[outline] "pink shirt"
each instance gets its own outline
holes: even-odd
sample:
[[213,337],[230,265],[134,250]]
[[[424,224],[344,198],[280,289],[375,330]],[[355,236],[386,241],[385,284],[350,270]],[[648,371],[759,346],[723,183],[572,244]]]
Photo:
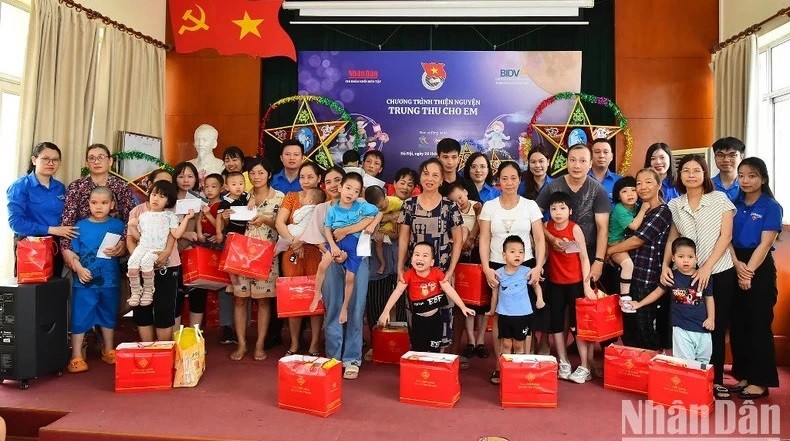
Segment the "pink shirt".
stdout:
[[[150,210],[147,203],[143,203],[136,206],[130,211],[129,216],[129,220],[133,220],[138,219],[141,214]],[[180,266],[181,262],[177,247],[174,245],[170,256],[167,263],[168,267],[173,267]],[[128,226],[127,228],[127,236],[128,234]]]

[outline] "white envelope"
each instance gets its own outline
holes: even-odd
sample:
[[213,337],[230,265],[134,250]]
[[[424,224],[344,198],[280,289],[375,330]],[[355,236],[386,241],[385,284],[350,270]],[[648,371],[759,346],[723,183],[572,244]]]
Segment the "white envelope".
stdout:
[[359,237],[357,249],[357,256],[362,257],[371,257],[371,235],[367,233],[362,232]]
[[233,212],[230,217],[230,220],[239,221],[249,221],[253,219],[257,214],[257,208],[251,208],[239,206],[235,206],[230,208]]
[[567,243],[564,249],[565,254],[576,253],[580,253],[580,248],[577,242],[573,241]]
[[105,235],[98,249],[97,254],[98,258],[106,259],[110,259],[111,257],[106,255],[104,251],[107,248],[112,248],[116,246],[120,240],[121,236],[117,234],[108,232]]
[[204,204],[200,198],[189,197],[185,199],[181,199],[176,201],[175,210],[175,215],[187,215],[190,209],[196,214],[200,212]]
[[377,186],[382,188],[383,190],[385,187],[385,182],[377,178],[370,175],[365,174],[363,177],[363,185],[365,188],[373,186]]

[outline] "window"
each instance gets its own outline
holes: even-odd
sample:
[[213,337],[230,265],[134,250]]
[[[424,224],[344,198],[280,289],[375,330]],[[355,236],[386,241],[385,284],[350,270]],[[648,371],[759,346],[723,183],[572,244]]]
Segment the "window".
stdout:
[[788,142],[790,138],[790,24],[787,24],[758,38],[759,53],[758,58],[758,87],[759,97],[758,116],[759,120],[758,131],[758,143],[756,155],[765,160],[769,170],[772,189],[778,201],[784,207],[784,216],[783,223],[790,224],[790,175],[781,167],[786,167],[787,161],[780,158],[787,154]]
[[[0,40],[3,46],[3,55],[0,59],[0,153],[17,152],[20,123],[22,80],[24,68],[30,8],[29,0],[25,2],[17,0],[0,0]],[[6,189],[17,178],[16,161],[0,161],[0,220],[0,277],[5,278],[11,276],[13,270],[12,243],[12,233],[8,224]]]

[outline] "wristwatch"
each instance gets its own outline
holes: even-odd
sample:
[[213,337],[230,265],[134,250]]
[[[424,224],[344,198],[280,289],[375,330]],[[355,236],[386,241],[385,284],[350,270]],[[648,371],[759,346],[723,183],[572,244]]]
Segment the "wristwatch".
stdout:
[[604,263],[604,259],[600,257],[595,257],[594,260],[595,261],[602,263]]

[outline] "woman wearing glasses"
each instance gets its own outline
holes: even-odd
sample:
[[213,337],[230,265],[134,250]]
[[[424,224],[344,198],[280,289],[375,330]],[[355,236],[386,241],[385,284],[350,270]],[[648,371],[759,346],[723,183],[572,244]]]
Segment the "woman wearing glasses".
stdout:
[[[56,236],[68,239],[74,238],[77,234],[75,226],[61,225],[61,218],[63,210],[66,190],[64,184],[54,178],[61,161],[61,150],[52,142],[42,142],[35,146],[32,151],[31,164],[28,170],[28,174],[15,181],[7,190],[9,224],[15,235],[15,240],[19,240],[27,236]],[[63,260],[60,254],[55,257],[54,268],[54,273],[59,276],[62,272],[63,266]]]

